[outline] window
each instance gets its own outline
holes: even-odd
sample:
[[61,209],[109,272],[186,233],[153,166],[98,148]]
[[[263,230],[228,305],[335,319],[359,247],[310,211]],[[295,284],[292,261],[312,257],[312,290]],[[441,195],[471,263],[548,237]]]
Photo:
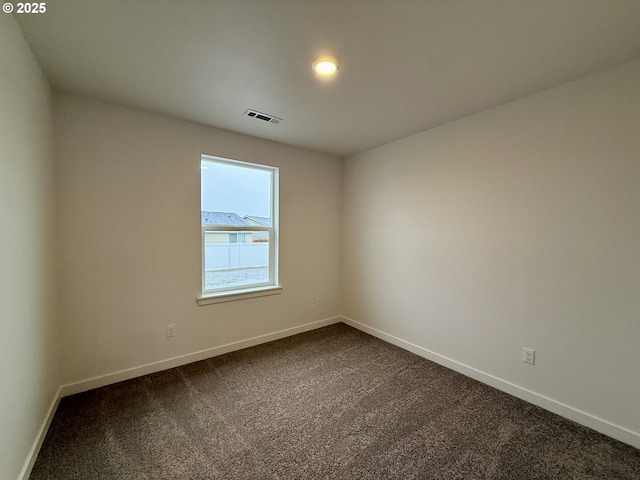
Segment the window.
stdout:
[[201,221],[202,243],[202,295],[198,300],[199,305],[250,297],[280,293],[281,289],[278,285],[278,247],[278,168],[203,155],[201,159]]

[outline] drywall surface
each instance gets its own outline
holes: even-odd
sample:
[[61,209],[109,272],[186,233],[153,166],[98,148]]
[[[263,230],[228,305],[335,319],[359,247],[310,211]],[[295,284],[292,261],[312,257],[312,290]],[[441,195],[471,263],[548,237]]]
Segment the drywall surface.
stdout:
[[2,366],[0,382],[0,478],[17,479],[58,387],[56,328],[53,289],[53,178],[51,157],[52,119],[51,97],[48,85],[12,16],[2,14],[0,18],[0,194],[0,332],[0,362]]
[[[640,376],[638,372],[638,343],[640,332],[640,61],[636,61],[348,158],[345,162],[343,240],[343,314],[350,319],[603,420],[640,435]],[[536,349],[536,365],[522,362],[522,347]]]
[[[78,382],[279,331],[339,315],[340,294],[340,220],[342,160],[333,157],[162,116],[76,96],[55,93],[54,97],[56,169],[59,216],[59,264],[60,315],[62,328],[64,384]],[[201,293],[200,158],[204,154],[275,166],[280,168],[280,280],[284,291],[277,295],[197,307],[195,298]],[[165,338],[165,325],[174,324],[174,338]],[[316,297],[323,297],[322,306],[317,307]]]

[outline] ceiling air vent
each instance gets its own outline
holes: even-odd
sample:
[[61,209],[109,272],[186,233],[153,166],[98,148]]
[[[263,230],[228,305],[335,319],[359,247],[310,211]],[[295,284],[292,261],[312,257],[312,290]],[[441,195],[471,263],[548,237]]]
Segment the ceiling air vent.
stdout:
[[243,115],[250,117],[270,123],[280,123],[283,119],[267,114],[253,110],[249,109]]

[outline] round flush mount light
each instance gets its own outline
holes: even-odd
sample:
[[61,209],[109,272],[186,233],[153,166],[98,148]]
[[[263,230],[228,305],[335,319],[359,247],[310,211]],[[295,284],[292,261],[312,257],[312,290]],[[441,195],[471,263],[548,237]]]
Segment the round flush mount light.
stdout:
[[336,72],[338,68],[338,64],[337,60],[333,57],[329,55],[322,55],[313,60],[313,68],[315,72],[321,75],[326,76],[331,75]]

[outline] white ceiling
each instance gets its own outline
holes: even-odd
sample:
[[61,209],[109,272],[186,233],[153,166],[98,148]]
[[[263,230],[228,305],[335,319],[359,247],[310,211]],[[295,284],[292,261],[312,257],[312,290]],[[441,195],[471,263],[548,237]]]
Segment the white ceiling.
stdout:
[[[45,14],[18,15],[14,14],[53,88],[166,114],[225,129],[342,156],[356,153],[640,57],[640,0],[50,0]],[[310,67],[317,54],[334,54],[341,62],[337,76],[330,82],[317,80]],[[249,107],[285,119],[281,124],[271,124],[242,116]]]

